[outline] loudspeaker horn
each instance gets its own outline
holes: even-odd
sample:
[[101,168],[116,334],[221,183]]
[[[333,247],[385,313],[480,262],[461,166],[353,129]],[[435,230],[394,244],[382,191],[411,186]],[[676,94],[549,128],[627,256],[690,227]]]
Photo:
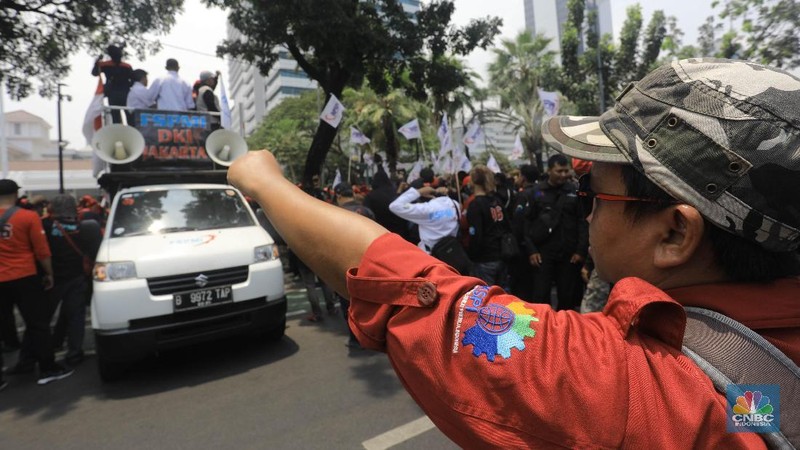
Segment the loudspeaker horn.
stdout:
[[220,129],[211,133],[207,138],[205,144],[205,148],[208,155],[216,164],[224,166],[230,166],[235,159],[245,154],[248,150],[247,145],[244,139],[236,133],[225,129]]
[[117,124],[105,125],[96,133],[92,139],[92,148],[99,158],[111,164],[122,164],[129,163],[140,157],[145,148],[145,141],[143,135],[136,129],[127,125]]

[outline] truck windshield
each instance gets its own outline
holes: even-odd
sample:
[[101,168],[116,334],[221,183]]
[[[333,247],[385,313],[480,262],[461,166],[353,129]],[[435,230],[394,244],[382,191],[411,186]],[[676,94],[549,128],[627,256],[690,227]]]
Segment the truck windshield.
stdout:
[[226,228],[246,227],[255,225],[249,210],[235,189],[174,189],[125,193],[121,195],[114,214],[109,223],[112,238]]

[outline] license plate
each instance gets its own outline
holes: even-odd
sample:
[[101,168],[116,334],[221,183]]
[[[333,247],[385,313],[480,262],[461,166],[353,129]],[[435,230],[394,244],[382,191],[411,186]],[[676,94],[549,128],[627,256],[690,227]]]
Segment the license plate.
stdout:
[[206,307],[218,304],[227,303],[233,301],[231,285],[201,289],[181,293],[173,295],[174,311],[183,311],[193,309]]

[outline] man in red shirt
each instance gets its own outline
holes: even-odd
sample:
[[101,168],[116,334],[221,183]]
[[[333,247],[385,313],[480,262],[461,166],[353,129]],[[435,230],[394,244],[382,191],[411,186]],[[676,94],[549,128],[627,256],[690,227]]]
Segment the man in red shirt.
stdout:
[[[5,216],[5,224],[0,231],[0,301],[14,303],[19,310],[25,323],[25,334],[17,365],[10,370],[10,374],[19,374],[34,371],[36,361],[39,365],[39,372],[38,384],[46,384],[72,375],[72,371],[55,362],[50,329],[50,309],[45,291],[53,287],[53,273],[50,251],[40,218],[35,212],[23,209],[17,209],[8,217],[5,212],[15,206],[19,187],[13,180],[3,178],[0,182],[0,216]],[[41,278],[37,273],[37,261],[45,274]],[[0,385],[5,384],[0,376]]]
[[[546,142],[570,156],[594,161],[590,180],[584,179],[578,193],[586,200],[592,252],[601,277],[615,284],[603,313],[554,312],[547,304],[528,304],[474,278],[464,277],[374,223],[307,198],[282,177],[279,164],[269,152],[251,152],[228,168],[229,181],[257,200],[284,239],[328,284],[351,298],[350,325],[363,347],[386,351],[402,383],[434,423],[458,445],[471,448],[765,448],[766,440],[785,436],[797,445],[800,434],[796,422],[783,417],[780,436],[726,431],[732,407],[701,368],[681,350],[687,322],[686,305],[714,309],[749,327],[786,355],[785,366],[800,373],[800,260],[800,206],[796,190],[800,172],[800,116],[796,107],[800,81],[787,73],[748,62],[695,59],[666,64],[622,92],[615,108],[596,118],[554,117],[544,124]],[[785,401],[797,393],[783,391]]]

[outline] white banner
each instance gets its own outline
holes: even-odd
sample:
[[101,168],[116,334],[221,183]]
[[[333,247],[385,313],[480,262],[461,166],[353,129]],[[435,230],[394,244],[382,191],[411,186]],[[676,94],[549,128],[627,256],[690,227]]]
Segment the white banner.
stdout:
[[341,102],[337,99],[335,95],[331,94],[330,98],[320,115],[319,118],[333,127],[337,129],[343,117],[344,107]]
[[350,128],[351,134],[350,138],[350,142],[354,144],[359,144],[361,145],[368,144],[372,141],[367,137],[359,130],[355,127],[351,126]]
[[398,133],[399,132],[408,140],[421,138],[421,130],[417,119],[413,119],[413,120],[407,123],[398,129]]
[[501,169],[494,156],[495,155],[490,155],[486,165],[488,169],[492,171],[494,173],[501,173]]
[[478,121],[473,121],[465,135],[463,141],[466,146],[471,150],[473,149],[473,146],[478,145],[480,141],[483,137],[484,133]]
[[538,92],[540,100],[542,103],[545,115],[546,116],[553,116],[558,114],[560,103],[559,99],[558,92],[545,91],[538,87]]

